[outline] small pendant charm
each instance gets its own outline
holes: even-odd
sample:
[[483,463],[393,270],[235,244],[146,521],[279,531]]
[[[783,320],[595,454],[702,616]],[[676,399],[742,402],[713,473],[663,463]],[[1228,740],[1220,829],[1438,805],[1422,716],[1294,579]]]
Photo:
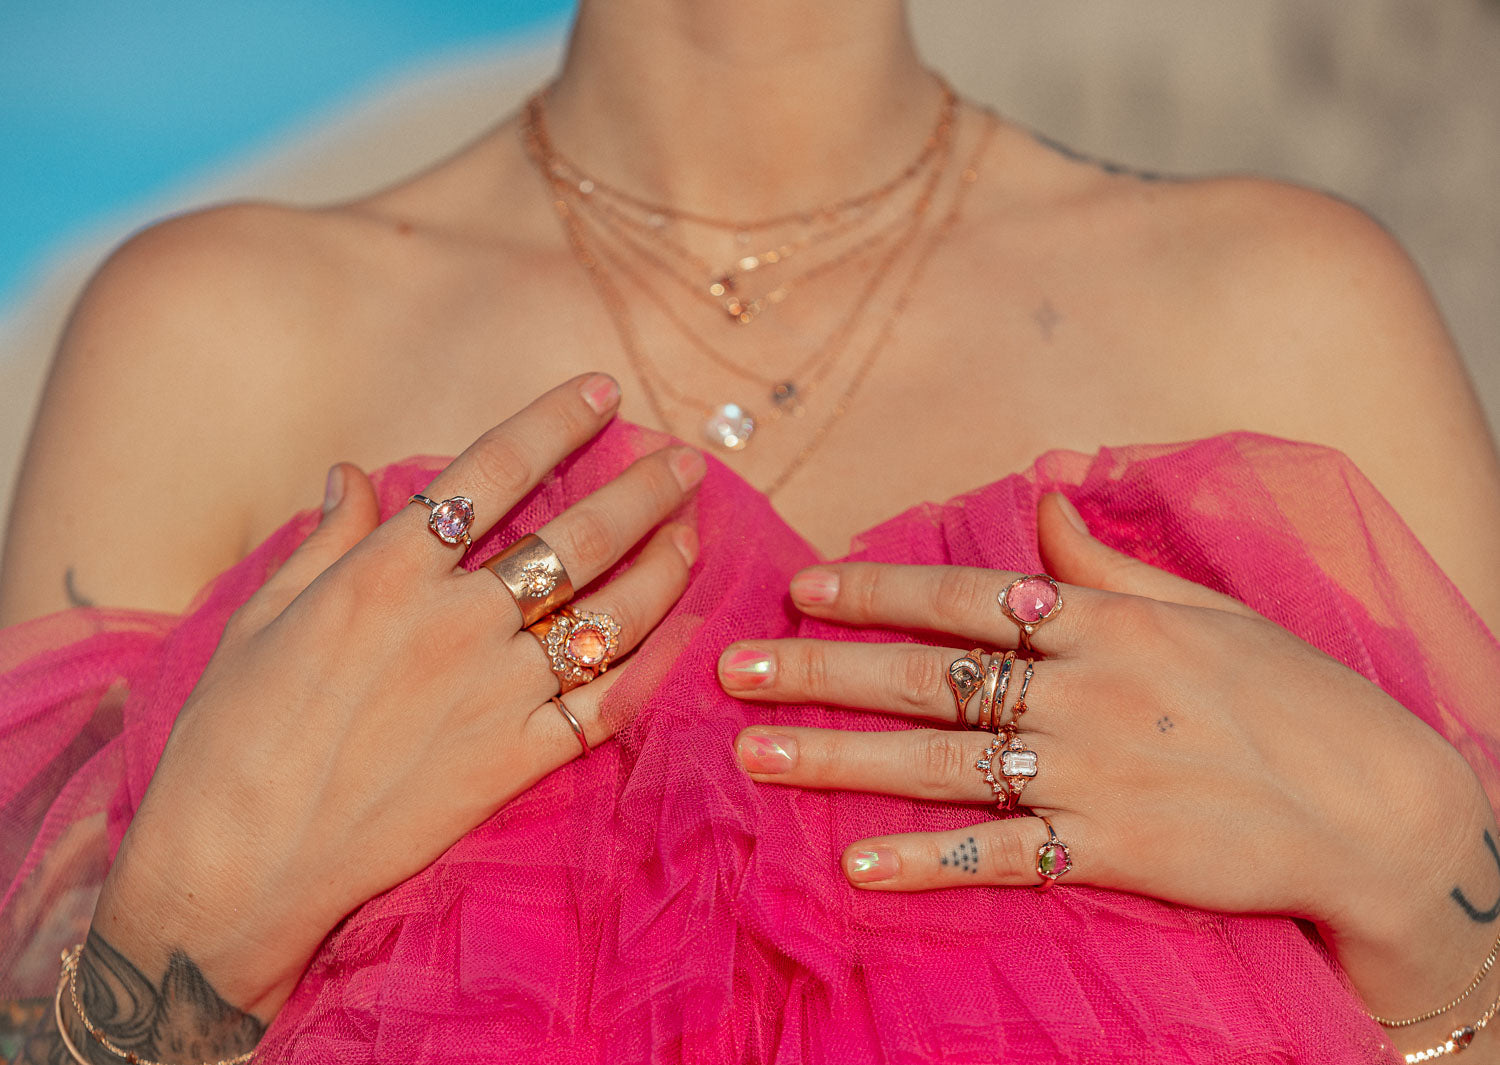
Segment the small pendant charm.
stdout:
[[791,381],[784,381],[774,385],[771,394],[771,399],[774,409],[779,413],[794,416],[800,416],[804,410],[797,386]]
[[704,434],[710,442],[726,450],[739,451],[746,447],[755,429],[755,421],[745,409],[733,402],[716,407],[704,424]]

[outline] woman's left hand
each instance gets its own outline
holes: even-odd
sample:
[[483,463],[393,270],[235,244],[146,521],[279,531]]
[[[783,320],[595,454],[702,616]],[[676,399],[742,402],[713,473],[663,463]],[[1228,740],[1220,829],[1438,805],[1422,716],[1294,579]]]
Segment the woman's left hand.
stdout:
[[[1071,505],[1057,495],[1044,501],[1038,518],[1043,557],[1062,585],[1064,608],[1033,635],[1038,660],[1018,732],[1039,765],[1020,802],[1051,821],[1073,864],[1061,884],[1089,883],[1212,910],[1290,914],[1315,920],[1374,1010],[1425,1009],[1467,979],[1495,936],[1495,927],[1465,914],[1452,898],[1455,885],[1485,907],[1500,888],[1500,873],[1484,840],[1495,824],[1477,777],[1447,741],[1364,678],[1233,600],[1117,553],[1090,537]],[[719,661],[721,684],[739,698],[784,702],[818,702],[893,713],[950,726],[871,732],[755,725],[740,734],[736,750],[747,772],[766,783],[873,792],[973,804],[975,825],[955,831],[887,836],[851,842],[842,857],[844,873],[860,889],[907,891],[979,884],[1038,885],[1038,851],[1049,835],[1040,817],[993,818],[982,807],[994,797],[977,763],[993,736],[958,728],[947,667],[976,642],[988,649],[1015,648],[1019,629],[1000,609],[996,598],[1016,574],[973,568],[850,563],[803,570],[790,585],[795,605],[811,616],[845,624],[952,634],[958,641],[947,647],[786,639],[733,644]]]

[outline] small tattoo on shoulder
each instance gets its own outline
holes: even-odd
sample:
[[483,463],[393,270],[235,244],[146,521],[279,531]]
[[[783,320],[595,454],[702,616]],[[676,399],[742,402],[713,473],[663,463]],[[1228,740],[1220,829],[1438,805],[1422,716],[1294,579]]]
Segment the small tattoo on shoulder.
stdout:
[[1164,715],[1157,720],[1156,726],[1159,732],[1166,733],[1175,728],[1174,722],[1167,716]]
[[[1452,890],[1451,897],[1470,919],[1478,923],[1493,923],[1500,915],[1500,896],[1489,909],[1481,910],[1474,906],[1460,887],[1455,886]],[[1500,871],[1500,852],[1491,833],[1486,829],[1483,834],[1483,840],[1499,873]]]
[[1108,174],[1115,176],[1128,176],[1144,182],[1174,181],[1179,179],[1173,176],[1154,171],[1137,169],[1087,154],[1072,148],[1037,131],[1032,131],[1033,138],[1041,145],[1072,161],[1092,166]]
[[64,579],[65,593],[71,607],[93,607],[95,604],[93,600],[78,592],[75,582],[75,567],[69,566],[65,571]]
[[954,847],[940,859],[940,865],[947,867],[954,867],[963,872],[977,874],[979,870],[979,851],[976,840],[970,836],[963,842]]
[[1063,322],[1063,318],[1057,311],[1049,299],[1044,298],[1040,307],[1033,313],[1032,317],[1047,342],[1052,341],[1056,327]]

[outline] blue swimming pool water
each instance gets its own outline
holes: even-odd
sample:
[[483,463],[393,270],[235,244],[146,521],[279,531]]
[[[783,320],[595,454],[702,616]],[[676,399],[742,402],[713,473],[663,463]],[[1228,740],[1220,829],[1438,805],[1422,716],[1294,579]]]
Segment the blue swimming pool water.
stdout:
[[25,284],[48,249],[70,235],[203,169],[270,140],[304,118],[445,52],[500,41],[563,21],[573,12],[574,0],[492,0],[488,3],[412,0],[0,0],[0,311]]

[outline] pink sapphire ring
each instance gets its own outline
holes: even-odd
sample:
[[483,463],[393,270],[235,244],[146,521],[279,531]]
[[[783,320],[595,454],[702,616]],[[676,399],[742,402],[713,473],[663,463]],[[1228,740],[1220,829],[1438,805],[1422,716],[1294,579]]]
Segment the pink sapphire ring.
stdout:
[[530,627],[572,599],[574,589],[563,563],[553,550],[536,534],[528,534],[483,564],[505,585],[521,610],[523,627]]
[[1047,829],[1049,839],[1039,847],[1037,854],[1036,871],[1041,880],[1037,887],[1039,891],[1046,891],[1061,877],[1072,869],[1071,857],[1067,846],[1058,837],[1049,819],[1044,816],[1038,815]]
[[474,520],[475,514],[472,500],[462,496],[457,496],[437,502],[419,493],[411,495],[407,503],[426,506],[429,510],[428,527],[444,543],[452,545],[462,543],[466,549],[471,545],[469,530]]
[[1040,626],[1055,617],[1062,609],[1063,601],[1059,584],[1049,576],[1042,574],[1020,576],[1008,584],[997,597],[1003,613],[1020,627],[1020,649],[1029,654],[1031,650],[1031,637]]
[[527,631],[537,637],[560,684],[560,694],[564,694],[604,673],[619,650],[620,625],[607,613],[578,610],[566,606],[528,627]]

